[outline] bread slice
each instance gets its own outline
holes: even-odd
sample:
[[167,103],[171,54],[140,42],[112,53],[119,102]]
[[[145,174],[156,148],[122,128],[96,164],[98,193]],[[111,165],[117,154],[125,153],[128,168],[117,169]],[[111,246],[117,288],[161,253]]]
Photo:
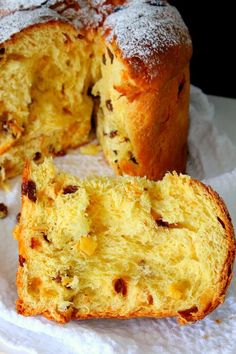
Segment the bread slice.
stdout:
[[176,316],[182,324],[202,319],[224,301],[226,290],[232,277],[232,269],[235,253],[235,243],[232,223],[224,203],[212,189],[185,175],[167,174],[162,181],[154,182],[138,177],[97,178],[79,179],[65,173],[58,173],[51,160],[47,159],[41,165],[27,162],[24,171],[22,189],[22,209],[20,221],[15,230],[15,235],[19,242],[19,267],[17,277],[18,296],[17,311],[25,316],[41,314],[50,319],[63,323],[73,319],[104,318],[159,317]]

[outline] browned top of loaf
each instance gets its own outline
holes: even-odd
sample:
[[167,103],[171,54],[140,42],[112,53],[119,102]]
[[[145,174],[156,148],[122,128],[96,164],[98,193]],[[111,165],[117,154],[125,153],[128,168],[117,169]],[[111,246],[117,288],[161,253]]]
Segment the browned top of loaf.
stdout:
[[164,0],[66,0],[62,1],[54,0],[30,0],[26,2],[22,0],[12,0],[7,2],[0,0],[0,43],[6,41],[13,35],[27,27],[40,23],[49,22],[53,20],[64,21],[71,23],[80,30],[84,31],[93,28],[101,28],[105,37],[107,42],[111,42],[128,65],[132,77],[143,82],[153,82],[170,78],[188,63],[192,52],[191,41],[188,30],[177,10],[171,6]]

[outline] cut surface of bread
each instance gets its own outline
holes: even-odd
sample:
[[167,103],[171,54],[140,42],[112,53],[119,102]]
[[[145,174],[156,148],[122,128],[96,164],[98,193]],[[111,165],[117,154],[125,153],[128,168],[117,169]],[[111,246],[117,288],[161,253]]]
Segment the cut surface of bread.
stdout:
[[[83,13],[89,15],[90,2],[71,1],[69,5],[65,2],[56,1],[55,6],[23,10],[0,18],[0,32],[6,33],[11,21],[19,25],[21,17],[25,20],[20,30],[2,42],[4,36],[0,36],[0,181],[21,173],[25,159],[40,161],[44,156],[63,155],[68,149],[77,147],[91,140],[96,126],[97,135],[107,160],[117,174],[124,174],[146,176],[151,179],[161,178],[166,171],[176,170],[180,172],[185,170],[188,127],[189,79],[189,62],[191,55],[191,43],[188,32],[177,11],[166,3],[161,6],[144,1],[131,1],[124,7],[115,7],[125,1],[110,3],[110,10],[115,12],[107,16],[107,25],[97,24],[93,26],[82,25]],[[126,53],[127,46],[122,42],[124,35],[123,17],[131,11],[135,14],[131,16],[133,21],[142,13],[142,22],[146,33],[138,33],[137,43],[132,45],[140,52],[138,65],[136,56],[131,49]],[[160,23],[154,34],[148,26],[149,21]],[[151,35],[150,49],[145,57],[145,39]],[[105,19],[99,4],[95,13]],[[164,41],[160,33],[172,40]],[[72,20],[73,15],[77,20],[76,25]],[[171,33],[167,25],[170,20]]]
[[224,301],[226,290],[231,280],[235,249],[233,228],[225,205],[216,193],[208,187],[186,175],[167,174],[161,182],[152,182],[144,178],[132,177],[121,177],[113,178],[99,177],[82,180],[67,174],[57,172],[51,160],[47,159],[41,164],[27,163],[24,170],[22,189],[22,208],[20,220],[13,233],[19,242],[19,265],[17,277],[18,296],[17,311],[25,316],[41,314],[50,319],[63,323],[73,319],[99,318],[164,317],[170,316],[177,317],[182,324],[202,319]]
[[25,158],[37,160],[37,156],[58,155],[65,153],[68,148],[78,146],[90,140],[89,135],[91,128],[91,118],[93,107],[93,100],[88,94],[91,77],[91,48],[85,40],[78,40],[78,31],[68,24],[53,24],[47,26],[41,25],[35,30],[24,34],[13,44],[6,47],[5,54],[1,61],[0,98],[0,114],[1,122],[0,143],[0,164],[6,171],[9,177],[21,172]]

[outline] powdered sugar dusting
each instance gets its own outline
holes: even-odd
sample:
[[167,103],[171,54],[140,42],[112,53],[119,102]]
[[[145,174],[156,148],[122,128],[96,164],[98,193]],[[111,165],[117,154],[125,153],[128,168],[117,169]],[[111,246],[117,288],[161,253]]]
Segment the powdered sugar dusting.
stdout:
[[0,0],[0,11],[1,9],[4,10],[15,11],[20,10],[27,9],[40,6],[41,5],[47,1],[43,0],[26,0],[28,1],[22,0],[10,0],[6,1],[4,0]]
[[[7,1],[0,0],[0,18],[14,12],[19,11],[25,10],[34,9],[46,4],[49,1],[45,0],[27,0],[29,1],[21,0],[10,0],[6,2]],[[54,0],[54,2],[57,1],[59,0]]]
[[29,26],[38,23],[42,23],[47,22],[54,19],[64,19],[60,15],[53,11],[45,7],[23,12],[20,11],[10,14],[0,19],[0,43],[8,39],[16,33]]
[[168,47],[180,44],[191,46],[191,42],[188,30],[177,10],[173,7],[169,5],[164,1],[153,0],[149,1],[145,0],[130,0],[126,6],[118,7],[115,12],[108,16],[104,24],[105,29],[109,29],[108,41],[115,39],[125,58],[139,58],[147,67],[154,77],[156,75],[157,61],[158,53],[164,52]]
[[[93,8],[82,7],[79,12],[74,14],[74,18],[72,19],[72,23],[77,27],[92,27],[92,28],[96,27],[102,22],[103,18],[103,16],[95,11]],[[68,17],[66,12],[64,16]]]
[[96,28],[103,25],[105,33],[109,33],[107,40],[112,42],[115,38],[124,58],[130,59],[134,58],[143,63],[146,67],[148,76],[152,78],[158,75],[158,57],[172,46],[180,45],[191,46],[191,42],[187,27],[185,25],[178,11],[164,0],[127,0],[125,5],[119,6],[112,5],[113,2],[106,0],[72,0],[68,1],[50,0],[32,0],[28,1],[18,0],[12,0],[6,5],[0,0],[0,16],[2,11],[15,11],[20,9],[24,10],[12,13],[7,16],[0,18],[0,43],[4,41],[14,34],[26,27],[37,23],[50,21],[52,19],[60,19],[71,23],[79,29],[90,28]]
[[113,6],[109,4],[106,4],[107,0],[72,0],[68,1],[48,0],[49,1],[41,0],[32,0],[28,1],[22,0],[11,0],[6,4],[4,0],[0,0],[0,43],[10,38],[14,34],[31,25],[38,23],[46,22],[52,19],[61,19],[71,23],[79,29],[88,28],[95,28],[102,24],[107,16],[112,10]]
[[[112,5],[106,4],[104,0],[78,0],[73,2],[78,6],[71,6],[68,8],[64,3],[64,10],[60,10],[60,14],[64,16],[74,25],[79,28],[95,28],[102,24],[107,16],[112,10]],[[57,9],[56,7],[56,11],[58,11]]]
[[[77,0],[75,1],[71,1],[70,5],[69,5],[65,2],[60,3],[60,2],[56,3],[56,5],[52,7],[53,9],[59,13],[75,26],[80,29],[80,28],[93,27],[93,28],[98,26],[103,20],[103,15],[96,9],[98,8],[94,8],[89,4],[88,0]],[[51,5],[51,1],[49,1],[49,5]]]
[[90,4],[94,7],[103,6],[106,2],[106,0],[89,0]]
[[[78,28],[95,28],[102,24],[107,16],[112,10],[113,5],[106,4],[106,0],[75,0],[70,2],[69,6],[65,1],[61,2],[56,2],[56,5],[51,8],[58,12]],[[52,0],[48,0],[47,6],[51,5]]]

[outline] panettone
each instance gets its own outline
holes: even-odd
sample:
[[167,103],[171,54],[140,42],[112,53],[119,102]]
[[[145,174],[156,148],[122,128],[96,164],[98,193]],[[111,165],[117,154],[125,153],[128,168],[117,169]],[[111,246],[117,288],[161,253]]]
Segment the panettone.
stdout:
[[22,193],[22,207],[20,220],[15,229],[15,235],[19,243],[19,266],[17,278],[18,295],[17,308],[19,313],[27,316],[41,314],[48,318],[62,323],[74,319],[83,319],[105,317],[121,318],[142,317],[177,317],[182,324],[202,319],[222,302],[231,279],[235,250],[235,244],[232,224],[224,203],[212,189],[185,175],[167,174],[162,181],[155,182],[139,177],[122,177],[112,178],[100,177],[81,180],[67,174],[57,172],[51,160],[46,160],[41,164],[27,163],[23,174]]
[[127,1],[83,0],[46,1],[34,0],[27,2],[19,0],[11,2],[0,1],[0,170],[1,180],[21,173],[25,159],[40,161],[44,156],[65,154],[68,149],[77,147],[91,140],[94,126],[106,158],[117,174],[124,174],[146,176],[151,179],[161,178],[166,171],[185,171],[188,126],[189,82],[189,64],[192,48],[188,31],[176,9],[163,0],[131,0]]

